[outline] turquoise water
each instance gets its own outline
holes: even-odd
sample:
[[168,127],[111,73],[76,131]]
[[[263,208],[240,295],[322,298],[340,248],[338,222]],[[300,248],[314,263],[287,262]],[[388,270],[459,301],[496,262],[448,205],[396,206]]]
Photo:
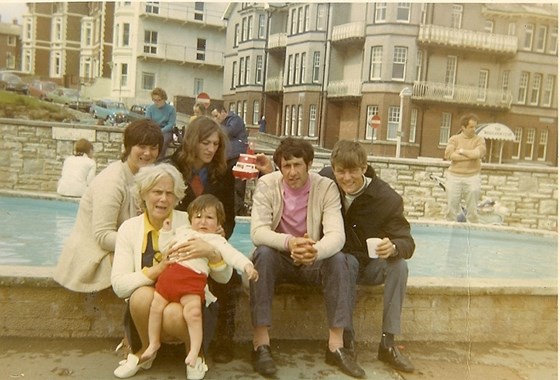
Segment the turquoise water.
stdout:
[[[558,245],[556,236],[540,236],[507,231],[483,230],[445,225],[412,224],[412,233],[417,246],[414,256],[408,261],[411,277],[467,278],[479,278],[557,279],[557,259]],[[55,266],[65,238],[70,234],[78,207],[78,203],[49,200],[0,196],[0,265],[47,266]],[[239,251],[249,254],[253,248],[249,235],[249,223],[239,220],[230,241]]]

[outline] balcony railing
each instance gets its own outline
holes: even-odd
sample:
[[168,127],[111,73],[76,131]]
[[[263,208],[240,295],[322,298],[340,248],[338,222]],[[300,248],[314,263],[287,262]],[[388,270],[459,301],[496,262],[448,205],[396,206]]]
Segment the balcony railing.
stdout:
[[286,46],[287,37],[286,33],[276,33],[278,34],[274,34],[270,35],[268,42],[268,48],[270,49],[285,48]]
[[458,85],[450,86],[445,83],[431,82],[414,82],[413,89],[412,99],[418,100],[469,105],[484,107],[488,107],[508,109],[511,107],[512,99],[512,94],[508,91],[493,89],[481,89],[475,86],[464,86]]
[[339,97],[357,97],[361,96],[361,81],[333,81],[328,84],[327,88],[328,98]]
[[518,37],[512,36],[489,33],[446,27],[435,25],[420,25],[418,40],[421,43],[440,45],[475,50],[491,52],[502,54],[516,54],[518,47]]
[[170,44],[158,44],[155,48],[152,46],[144,46],[144,51],[140,52],[139,57],[146,59],[152,59],[164,61],[172,61],[179,62],[182,64],[188,63],[202,65],[209,65],[223,67],[224,61],[223,52],[210,50],[199,50],[194,47],[190,47],[182,45]]
[[332,36],[332,42],[339,42],[344,40],[355,39],[365,39],[365,30],[363,22],[354,22],[340,25],[333,27]]
[[187,5],[189,3],[159,2],[144,2],[140,4],[140,17],[158,17],[163,19],[184,22],[193,22],[202,23],[206,25],[210,25],[222,28],[225,27],[225,22],[221,19],[222,14],[216,11],[205,9],[197,12],[194,8],[194,3]]
[[271,77],[267,78],[265,86],[265,91],[268,92],[282,92],[283,90],[283,76],[282,74],[276,77]]

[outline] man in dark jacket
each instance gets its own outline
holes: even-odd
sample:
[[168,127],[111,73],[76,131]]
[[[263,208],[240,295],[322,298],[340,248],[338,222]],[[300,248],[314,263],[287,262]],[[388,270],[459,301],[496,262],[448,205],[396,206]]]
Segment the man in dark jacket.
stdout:
[[[342,251],[348,254],[347,259],[356,284],[377,285],[384,284],[384,297],[382,335],[378,353],[378,359],[389,364],[395,369],[406,372],[414,372],[414,367],[408,358],[401,354],[394,342],[394,335],[401,333],[401,315],[408,275],[408,267],[405,260],[411,257],[416,247],[410,231],[410,226],[403,214],[403,199],[387,183],[377,177],[374,170],[367,162],[367,155],[364,148],[359,143],[341,139],[335,145],[331,154],[331,167],[324,168],[320,174],[335,180],[341,193],[342,208],[346,237],[346,242]],[[345,331],[345,347],[353,349],[353,330]],[[368,252],[368,239],[377,238],[381,239],[375,252]]]
[[[240,116],[233,112],[229,112],[221,105],[215,107],[211,113],[212,117],[222,126],[229,139],[229,148],[227,154],[227,159],[228,167],[231,168],[235,165],[241,153],[246,153],[248,146],[248,133],[244,121]],[[235,209],[236,215],[244,215],[244,202],[246,182],[236,178],[235,181]]]

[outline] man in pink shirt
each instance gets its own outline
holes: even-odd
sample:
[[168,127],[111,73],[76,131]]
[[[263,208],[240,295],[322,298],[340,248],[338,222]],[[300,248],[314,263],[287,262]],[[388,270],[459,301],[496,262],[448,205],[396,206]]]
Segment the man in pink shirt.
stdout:
[[314,155],[313,148],[310,143],[302,139],[286,138],[280,144],[273,156],[274,162],[280,170],[260,177],[254,193],[251,220],[251,237],[256,249],[253,255],[253,261],[260,276],[259,281],[250,284],[250,300],[253,329],[253,344],[252,359],[254,370],[264,376],[270,376],[276,373],[277,369],[270,351],[270,339],[268,331],[272,321],[271,310],[275,287],[278,283],[293,283],[322,286],[325,300],[329,335],[325,359],[328,364],[334,365],[350,376],[361,378],[365,376],[364,370],[357,364],[353,350],[344,347],[343,330],[351,325],[352,311],[351,279],[345,256],[341,251],[345,241],[344,226],[341,211],[340,195],[336,185],[332,180],[310,172]]

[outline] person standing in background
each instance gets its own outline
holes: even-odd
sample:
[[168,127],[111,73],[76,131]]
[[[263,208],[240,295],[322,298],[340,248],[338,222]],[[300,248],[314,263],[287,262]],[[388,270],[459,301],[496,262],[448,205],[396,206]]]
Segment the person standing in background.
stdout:
[[[233,112],[229,112],[222,106],[217,106],[211,112],[212,116],[223,128],[229,139],[229,148],[227,154],[227,164],[229,168],[232,168],[236,163],[241,153],[246,153],[248,146],[248,134],[245,123],[241,117]],[[235,211],[236,215],[242,215],[244,207],[244,198],[246,183],[244,180],[235,178]]]
[[64,162],[62,170],[61,177],[58,182],[57,193],[64,196],[75,197],[81,197],[95,176],[96,172],[96,164],[93,158],[93,145],[86,139],[80,139],[75,143],[74,150],[74,155],[67,157]]
[[462,212],[460,203],[463,198],[465,200],[467,213],[467,221],[475,223],[478,222],[478,217],[477,204],[480,197],[481,181],[480,173],[481,171],[481,159],[486,155],[486,144],[484,138],[475,134],[478,123],[478,117],[472,112],[461,117],[460,122],[461,129],[460,133],[450,137],[444,155],[445,160],[452,161],[446,174],[446,189],[448,200],[448,210],[447,219],[450,221],[457,221],[457,218]]
[[160,153],[157,160],[159,161],[165,157],[167,148],[173,139],[173,131],[176,121],[176,110],[171,104],[167,103],[167,93],[161,88],[157,87],[152,90],[151,95],[153,103],[147,107],[145,114],[146,118],[150,119],[157,123],[160,127],[164,137],[163,145],[160,150]]

